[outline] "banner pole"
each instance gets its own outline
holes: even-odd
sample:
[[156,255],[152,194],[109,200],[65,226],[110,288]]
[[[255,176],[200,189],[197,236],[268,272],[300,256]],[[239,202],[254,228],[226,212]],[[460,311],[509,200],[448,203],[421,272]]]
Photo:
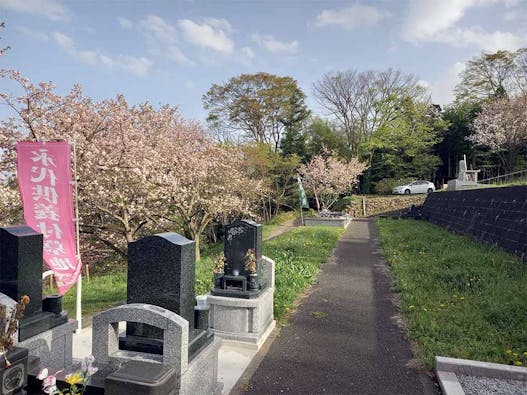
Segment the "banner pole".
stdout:
[[76,299],[76,312],[77,328],[76,332],[80,334],[82,327],[82,264],[80,252],[80,238],[79,221],[78,198],[77,168],[76,143],[73,139],[73,156],[74,184],[75,206],[75,213],[76,235],[76,241],[77,257],[80,268],[79,275],[77,280]]

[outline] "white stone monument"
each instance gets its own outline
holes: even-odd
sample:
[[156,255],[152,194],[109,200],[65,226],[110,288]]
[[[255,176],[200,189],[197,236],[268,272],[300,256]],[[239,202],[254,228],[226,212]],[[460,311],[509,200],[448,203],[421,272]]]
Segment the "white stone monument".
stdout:
[[468,170],[467,166],[466,155],[464,155],[464,159],[459,162],[459,169],[457,179],[449,180],[447,190],[450,191],[473,189],[478,187],[478,174],[481,170]]

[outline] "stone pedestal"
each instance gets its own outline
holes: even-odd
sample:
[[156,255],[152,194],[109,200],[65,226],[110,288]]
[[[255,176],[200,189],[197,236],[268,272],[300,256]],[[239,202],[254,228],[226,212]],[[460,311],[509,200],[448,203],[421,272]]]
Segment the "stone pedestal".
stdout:
[[[194,354],[193,358],[189,361],[189,325],[187,320],[171,311],[158,306],[137,303],[119,306],[105,311],[93,317],[92,338],[92,351],[96,361],[100,364],[104,364],[115,367],[106,378],[110,380],[112,394],[120,394],[129,387],[129,382],[135,382],[134,386],[147,387],[152,380],[144,380],[142,372],[136,372],[125,365],[132,361],[138,361],[142,363],[161,364],[169,368],[170,384],[173,388],[166,388],[165,383],[161,383],[166,394],[220,394],[223,385],[217,381],[218,377],[218,353],[221,343],[221,339],[215,338]],[[163,346],[162,355],[119,349],[119,322],[132,322],[149,325],[161,330],[163,337]]]
[[448,181],[447,188],[448,191],[455,191],[471,189],[475,189],[479,187],[480,185],[475,181],[470,181],[454,179]]
[[345,216],[347,217],[333,218],[325,218],[321,217],[305,218],[304,223],[305,221],[305,226],[326,226],[343,228],[347,228],[352,218]]
[[190,361],[186,370],[181,377],[179,394],[209,394],[220,395],[223,388],[223,383],[218,382],[218,355],[222,340],[216,336],[213,341],[204,348]]
[[68,368],[72,365],[72,346],[73,334],[77,327],[77,321],[71,319],[66,323],[40,333],[25,340],[18,343],[17,345],[28,349],[30,356],[35,356],[40,358],[41,366],[56,370]]
[[250,299],[234,298],[217,296],[210,294],[207,297],[207,302],[210,306],[210,328],[214,334],[224,339],[248,343],[248,345],[258,348],[263,344],[275,325],[273,313],[273,304],[274,288],[268,287],[256,298]]

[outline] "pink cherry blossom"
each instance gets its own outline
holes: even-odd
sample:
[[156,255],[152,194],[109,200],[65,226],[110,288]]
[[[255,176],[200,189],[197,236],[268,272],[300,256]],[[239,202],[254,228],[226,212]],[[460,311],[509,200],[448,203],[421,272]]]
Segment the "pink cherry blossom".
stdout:
[[337,158],[334,154],[328,153],[324,155],[316,155],[307,165],[303,165],[300,169],[300,173],[302,177],[304,186],[313,190],[316,198],[320,201],[323,209],[329,209],[336,201],[340,195],[351,192],[352,188],[358,183],[358,176],[367,168],[366,164],[361,162],[356,158],[352,158],[346,162]]

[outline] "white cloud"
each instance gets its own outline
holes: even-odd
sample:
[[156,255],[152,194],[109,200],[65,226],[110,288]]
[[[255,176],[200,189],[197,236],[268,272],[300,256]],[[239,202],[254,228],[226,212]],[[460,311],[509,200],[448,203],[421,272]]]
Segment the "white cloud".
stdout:
[[117,19],[120,26],[122,28],[126,30],[129,30],[133,28],[133,22],[130,20],[126,18],[122,17],[118,17]]
[[94,66],[95,65],[100,62],[99,55],[96,51],[84,50],[86,51],[77,51],[76,53],[76,57],[83,63]]
[[474,47],[479,50],[492,51],[503,49],[514,50],[527,43],[527,36],[521,36],[515,33],[498,31],[489,32],[478,26],[468,27],[456,27],[470,8],[488,6],[500,2],[509,8],[516,4],[516,0],[444,0],[440,2],[433,0],[411,0],[406,18],[403,24],[402,36],[404,40],[416,44],[422,42],[439,42],[458,47]]
[[177,40],[177,32],[176,28],[169,24],[162,18],[158,16],[154,15],[149,15],[148,17],[140,22],[140,25],[150,39],[166,43],[175,43]]
[[413,42],[423,41],[433,39],[435,35],[450,28],[464,16],[466,10],[474,5],[478,1],[474,0],[445,0],[441,1],[431,0],[411,0],[409,3],[409,8],[407,16],[403,25],[403,38],[408,41]]
[[205,17],[204,22],[214,28],[222,30],[228,32],[232,32],[232,27],[230,23],[227,20],[223,19],[210,18],[206,18]]
[[153,65],[153,62],[144,57],[136,57],[128,55],[118,55],[115,59],[105,54],[98,50],[80,50],[76,48],[74,40],[70,37],[60,32],[53,32],[52,36],[56,43],[67,53],[82,63],[93,66],[97,66],[101,65],[110,68],[115,67],[135,75],[142,76],[146,75]]
[[0,8],[21,12],[44,16],[52,20],[69,20],[69,11],[62,5],[54,0],[0,0]]
[[33,42],[47,41],[49,40],[49,36],[45,33],[39,32],[23,26],[16,26],[15,29],[21,33],[28,39]]
[[170,59],[180,64],[186,64],[191,65],[195,63],[191,61],[191,60],[187,58],[183,52],[176,46],[170,46],[165,50],[165,55]]
[[185,39],[192,44],[203,48],[207,48],[226,55],[232,54],[234,47],[234,42],[229,38],[225,29],[218,28],[216,23],[211,24],[206,22],[201,23],[197,23],[187,19],[183,19],[178,21],[179,26],[183,32]]
[[183,64],[190,65],[195,64],[183,53],[178,44],[178,31],[176,27],[167,22],[162,18],[156,15],[149,15],[148,17],[140,21],[139,25],[143,34],[147,37],[149,46],[149,52],[158,56],[163,56],[179,64]]
[[248,66],[252,64],[255,57],[255,54],[251,47],[242,47],[240,51],[240,55],[235,58],[238,59],[240,63]]
[[244,55],[248,58],[250,59],[254,59],[255,55],[254,52],[251,47],[243,47],[241,50]]
[[299,43],[295,40],[290,42],[277,40],[273,36],[269,35],[265,35],[253,34],[251,37],[253,41],[270,52],[279,53],[291,54],[295,54],[298,50]]
[[481,50],[492,52],[499,50],[508,50],[513,51],[519,49],[527,44],[527,35],[520,36],[513,33],[497,31],[493,32],[487,32],[477,26],[476,28],[460,29],[455,29],[449,32],[439,35],[436,40],[448,43],[454,46],[462,47],[473,46]]
[[135,75],[142,76],[146,75],[149,71],[153,64],[150,60],[144,57],[136,57],[128,55],[120,55],[116,63],[119,67],[128,72]]
[[465,68],[465,62],[457,62],[450,67],[435,81],[431,83],[426,82],[431,93],[433,103],[439,104],[442,106],[452,103],[454,99],[454,89],[460,81],[460,75]]
[[67,52],[70,53],[75,50],[74,45],[74,41],[69,37],[59,32],[53,32],[52,35],[53,38],[59,46]]
[[328,9],[324,10],[317,16],[316,25],[320,27],[331,25],[335,25],[345,29],[350,30],[373,26],[375,25],[383,19],[389,16],[387,12],[379,10],[375,7],[361,4],[358,2],[349,7],[341,9]]

